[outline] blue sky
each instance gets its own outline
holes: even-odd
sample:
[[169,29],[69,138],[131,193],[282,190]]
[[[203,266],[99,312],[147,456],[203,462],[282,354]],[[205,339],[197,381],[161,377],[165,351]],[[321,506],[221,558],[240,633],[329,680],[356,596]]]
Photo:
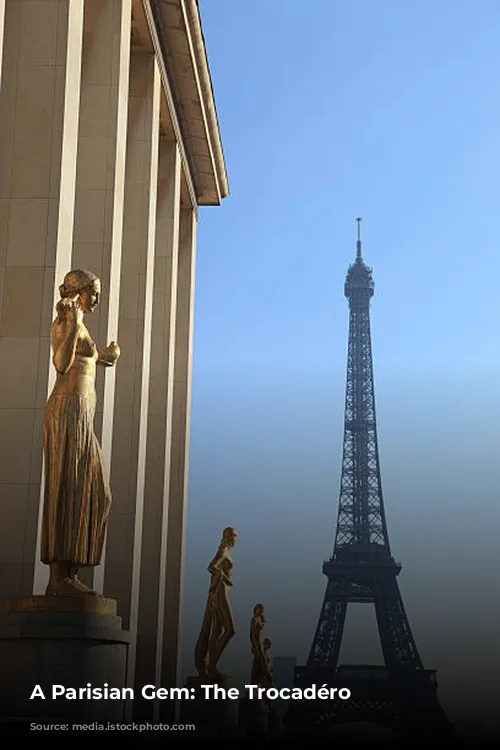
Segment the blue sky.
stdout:
[[[500,586],[498,444],[500,361],[498,345],[498,218],[500,167],[500,55],[500,6],[495,1],[429,0],[413,3],[396,0],[317,0],[312,5],[294,0],[199,0],[232,195],[220,207],[201,209],[198,233],[189,504],[185,585],[184,674],[192,673],[192,651],[202,617],[208,582],[206,569],[225,526],[234,524],[240,533],[235,554],[233,605],[238,633],[225,654],[223,666],[245,682],[249,667],[248,624],[255,601],[265,601],[274,654],[307,657],[325,588],[320,564],[332,553],[339,485],[348,317],[343,287],[346,271],[355,254],[356,216],[363,216],[364,257],[374,270],[375,296],[372,302],[372,330],[382,479],[393,553],[404,562],[399,584],[425,666],[438,669],[443,705],[452,712],[472,689],[471,714],[485,716],[497,700],[489,686],[495,677]],[[349,613],[344,661],[368,661],[377,656],[373,614]]]

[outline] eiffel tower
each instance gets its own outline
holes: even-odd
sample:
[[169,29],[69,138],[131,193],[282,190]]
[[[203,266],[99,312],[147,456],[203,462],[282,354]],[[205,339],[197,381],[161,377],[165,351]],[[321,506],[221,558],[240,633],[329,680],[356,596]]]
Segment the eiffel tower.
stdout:
[[[374,291],[372,270],[365,265],[362,255],[361,221],[357,218],[357,254],[355,262],[349,267],[344,289],[350,310],[342,470],[336,534],[333,555],[322,567],[328,582],[313,642],[306,665],[295,669],[295,686],[303,689],[311,685],[348,688],[351,692],[349,700],[291,700],[284,724],[289,728],[304,731],[320,731],[346,721],[384,725],[402,736],[420,737],[450,734],[451,727],[437,699],[436,672],[423,667],[404,607],[397,580],[401,567],[391,554],[383,501],[377,435],[369,307]],[[384,666],[339,665],[338,661],[348,603],[374,604],[384,662]]]

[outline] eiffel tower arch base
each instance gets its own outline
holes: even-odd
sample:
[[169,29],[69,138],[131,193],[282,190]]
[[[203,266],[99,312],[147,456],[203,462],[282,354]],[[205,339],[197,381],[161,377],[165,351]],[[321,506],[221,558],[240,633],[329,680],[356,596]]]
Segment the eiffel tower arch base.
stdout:
[[[291,700],[283,723],[289,732],[304,735],[318,735],[343,724],[369,724],[387,728],[406,741],[410,739],[422,741],[453,737],[451,725],[437,699],[436,671],[423,669],[406,673],[392,674],[383,666],[356,665],[345,665],[337,668],[332,676],[331,671],[326,668],[296,668],[295,687],[303,690],[314,684],[318,690],[322,687],[347,689],[351,695],[345,699],[336,697],[325,700]],[[363,737],[370,738],[364,729]]]

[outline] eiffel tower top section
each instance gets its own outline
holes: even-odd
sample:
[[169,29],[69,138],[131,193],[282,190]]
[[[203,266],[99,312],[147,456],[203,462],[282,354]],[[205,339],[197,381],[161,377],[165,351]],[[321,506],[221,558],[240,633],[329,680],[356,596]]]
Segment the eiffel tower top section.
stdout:
[[357,218],[357,253],[355,263],[349,266],[344,289],[345,295],[349,300],[350,304],[359,304],[368,303],[374,292],[374,282],[372,276],[372,269],[365,265],[362,255],[361,224],[361,218]]
[[372,270],[365,265],[362,256],[361,231],[361,219],[357,219],[358,229],[356,261],[349,267],[345,284],[345,294],[349,301],[349,328],[343,450],[341,483],[334,553],[334,560],[338,561],[364,563],[374,560],[392,562],[384,508],[378,447],[375,402],[369,304],[374,292]]

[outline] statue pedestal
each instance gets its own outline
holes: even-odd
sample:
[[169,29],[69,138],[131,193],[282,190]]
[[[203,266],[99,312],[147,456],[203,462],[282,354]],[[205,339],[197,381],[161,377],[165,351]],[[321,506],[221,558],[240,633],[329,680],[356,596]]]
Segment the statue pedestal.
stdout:
[[[53,685],[76,689],[86,688],[88,683],[94,688],[103,688],[106,682],[109,689],[126,687],[126,670],[130,633],[121,629],[121,618],[116,615],[116,602],[102,597],[86,596],[35,596],[11,599],[8,604],[8,613],[0,619],[0,720],[41,720],[72,721],[84,723],[125,720],[126,703],[131,704],[131,699],[68,699],[63,695],[53,698]],[[46,698],[30,698],[37,684]]]
[[276,711],[272,705],[261,699],[251,699],[246,696],[240,699],[239,716],[240,727],[245,729],[247,739],[252,740],[260,740],[276,738],[281,736],[281,725]]
[[253,740],[266,739],[269,732],[269,708],[264,700],[255,698],[251,699],[246,696],[240,699],[239,714],[239,719],[240,727],[245,729],[247,738]]
[[202,685],[216,685],[227,691],[233,686],[231,678],[219,678],[215,680],[212,677],[188,677],[186,687],[191,691],[194,698],[181,701],[181,714],[180,721],[185,724],[192,723],[196,725],[197,731],[201,731],[208,736],[239,737],[238,705],[240,700],[225,698],[206,698]]

